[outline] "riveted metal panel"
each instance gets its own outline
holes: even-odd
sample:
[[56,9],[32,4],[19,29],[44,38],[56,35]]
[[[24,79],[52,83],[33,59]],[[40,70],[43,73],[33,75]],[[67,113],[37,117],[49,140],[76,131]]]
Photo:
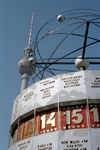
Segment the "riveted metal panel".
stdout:
[[75,129],[77,130],[73,130],[63,131],[59,132],[59,150],[91,150],[91,144],[90,133],[89,129],[85,129],[81,130],[82,129]]
[[58,93],[59,87],[58,80],[58,76],[54,76],[54,77],[43,80],[37,83],[36,92],[36,108],[37,108],[49,105],[54,104],[58,102]]
[[80,71],[82,72],[77,72],[66,74],[59,75],[59,102],[73,101],[77,100],[86,99],[86,93],[85,82],[84,71]]
[[28,112],[29,112],[34,109],[35,101],[35,89],[36,87],[34,83],[33,85],[26,89],[20,94],[22,94],[21,97],[20,110],[20,116],[27,113]]
[[87,94],[87,98],[90,99],[99,99],[100,101],[100,70],[96,71],[85,71],[86,86]]
[[55,132],[44,134],[42,134],[38,136],[35,136],[33,140],[33,149],[31,150],[43,150],[41,149],[46,150],[52,150],[50,149],[54,150],[58,150],[58,132],[57,131]]
[[18,95],[18,97],[14,100],[12,113],[11,124],[16,121],[19,116],[20,103],[21,95],[22,94]]
[[91,137],[92,149],[95,150],[100,150],[100,128],[98,129],[91,129]]
[[32,148],[32,142],[33,138],[32,137],[21,141],[17,143],[16,144],[16,149],[14,150],[31,150]]

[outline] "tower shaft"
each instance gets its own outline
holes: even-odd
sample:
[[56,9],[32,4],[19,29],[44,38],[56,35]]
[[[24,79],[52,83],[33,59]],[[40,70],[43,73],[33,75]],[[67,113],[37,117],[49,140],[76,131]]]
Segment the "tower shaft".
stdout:
[[21,92],[28,87],[29,75],[28,73],[24,73],[22,76],[22,83],[21,88]]

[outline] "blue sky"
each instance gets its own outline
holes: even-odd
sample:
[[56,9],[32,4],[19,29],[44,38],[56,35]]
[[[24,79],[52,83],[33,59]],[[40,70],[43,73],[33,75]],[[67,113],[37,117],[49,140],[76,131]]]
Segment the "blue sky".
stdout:
[[[11,118],[13,103],[14,100],[20,92],[21,86],[21,76],[18,71],[17,69],[17,65],[19,61],[23,56],[24,49],[28,46],[29,33],[30,29],[32,12],[34,10],[35,14],[34,15],[33,28],[32,41],[36,35],[36,34],[43,24],[44,24],[50,19],[56,15],[68,10],[83,8],[100,9],[100,0],[15,0],[1,0],[0,3],[0,53],[1,51],[0,60],[1,69],[0,88],[0,96],[1,94],[0,103],[0,149],[5,150],[7,149],[9,130]],[[100,54],[100,50],[97,55],[99,58]],[[32,84],[32,80],[30,80],[30,84]],[[95,35],[95,31],[93,31],[94,33]],[[100,34],[100,29],[99,32]]]

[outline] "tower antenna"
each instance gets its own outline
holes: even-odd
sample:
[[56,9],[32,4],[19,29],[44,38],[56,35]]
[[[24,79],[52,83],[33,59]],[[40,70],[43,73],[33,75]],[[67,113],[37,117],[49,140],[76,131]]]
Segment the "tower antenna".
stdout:
[[29,37],[28,47],[31,47],[31,42],[32,34],[33,24],[34,12],[33,10],[32,14],[31,25]]

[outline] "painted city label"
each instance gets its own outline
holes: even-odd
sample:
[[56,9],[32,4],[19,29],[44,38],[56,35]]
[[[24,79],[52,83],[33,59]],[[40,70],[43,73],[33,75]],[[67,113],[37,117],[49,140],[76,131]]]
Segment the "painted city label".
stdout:
[[59,86],[60,84],[59,89],[59,101],[61,102],[65,102],[75,100],[73,101],[77,100],[86,99],[86,93],[85,80],[85,76],[83,70],[82,72],[78,73],[80,72],[69,73],[71,74],[65,74],[59,75]]
[[[49,85],[49,87],[47,87],[40,90],[40,92],[42,92],[44,94],[42,95],[42,99],[46,98],[46,97],[50,97],[51,95],[50,89],[53,89],[54,88],[54,86],[52,86],[52,83],[55,83],[55,80],[52,81],[50,81],[50,79],[43,82],[40,82],[41,85],[46,86],[46,85]],[[51,85],[51,86],[50,86]]]
[[[63,148],[63,150],[88,150],[87,147],[89,140],[87,139],[83,139],[85,140],[75,140],[65,141],[61,141],[61,145],[65,146],[67,148]],[[86,146],[86,144],[87,144],[87,145]],[[85,145],[85,146],[84,147],[84,145]]]
[[22,115],[27,113],[33,110],[35,106],[35,91],[36,87],[34,83],[33,85],[23,91],[22,90],[21,96],[20,109],[20,116],[22,116]]
[[28,94],[24,95],[22,100],[25,101],[29,101],[27,100],[31,99],[34,94],[33,91],[30,91]]
[[58,76],[53,77],[55,78],[49,78],[41,81],[36,84],[37,85],[36,88],[36,108],[46,106],[51,104],[54,103],[58,102],[58,98],[59,86],[58,87],[59,83],[58,85],[59,79],[58,81]]
[[16,150],[31,150],[32,146],[32,138],[27,138],[29,139],[26,139],[17,143],[16,146]]
[[37,145],[37,150],[51,150],[52,148],[52,143],[46,143],[48,144],[43,144]]
[[64,83],[64,88],[74,87],[79,86],[80,86],[80,83],[79,82],[82,77],[82,74],[81,76],[79,75],[80,76],[67,77],[61,78],[61,81],[65,82]]
[[96,71],[86,71],[85,74],[86,85],[87,93],[87,98],[90,99],[100,99],[100,70]]
[[42,99],[44,99],[48,97],[51,97],[51,90],[55,90],[54,89],[55,80],[47,79],[49,80],[41,81],[40,84],[41,87],[40,92],[42,96]]
[[100,88],[100,77],[95,77],[94,81],[91,83],[91,88]]
[[11,124],[19,117],[19,113],[20,101],[20,94],[15,100],[14,102],[12,114]]

